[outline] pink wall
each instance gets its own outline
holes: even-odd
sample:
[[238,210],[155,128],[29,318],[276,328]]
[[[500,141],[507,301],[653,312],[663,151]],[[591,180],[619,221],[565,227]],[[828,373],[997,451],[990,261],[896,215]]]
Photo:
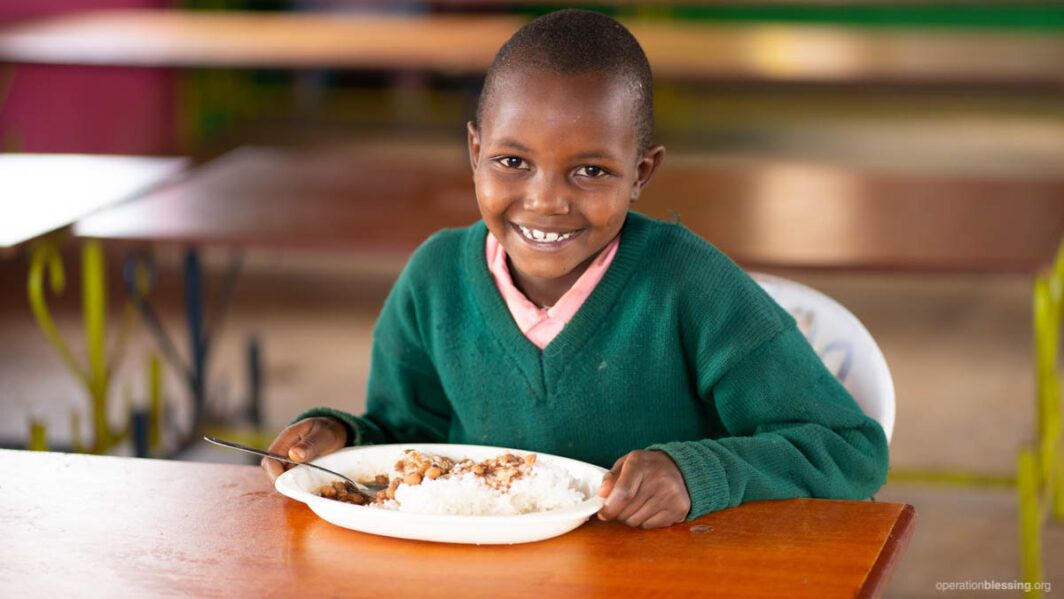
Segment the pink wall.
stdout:
[[[173,72],[161,69],[57,66],[50,65],[16,65],[12,79],[5,84],[0,78],[0,151],[136,154],[165,154],[175,152]],[[26,19],[100,8],[133,7],[163,7],[169,4],[166,0],[3,0],[0,4],[0,24]]]

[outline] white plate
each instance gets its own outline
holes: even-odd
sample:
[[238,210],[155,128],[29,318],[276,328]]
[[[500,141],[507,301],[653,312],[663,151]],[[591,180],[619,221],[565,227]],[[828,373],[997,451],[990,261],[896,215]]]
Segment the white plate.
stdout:
[[[566,458],[536,452],[539,460],[545,460],[566,470],[577,480],[577,488],[590,499],[570,508],[517,515],[494,516],[442,515],[407,513],[346,503],[317,496],[317,490],[332,479],[327,473],[301,466],[288,470],[277,479],[275,485],[279,492],[291,498],[305,503],[322,519],[339,526],[368,533],[402,538],[442,542],[485,544],[510,544],[542,540],[563,534],[579,526],[602,507],[602,499],[595,495],[606,470],[594,465]],[[378,474],[391,472],[404,450],[408,449],[458,460],[467,458],[479,461],[495,457],[506,452],[521,456],[532,452],[497,447],[445,444],[396,444],[347,448],[317,459],[312,462],[358,480],[370,480]]]

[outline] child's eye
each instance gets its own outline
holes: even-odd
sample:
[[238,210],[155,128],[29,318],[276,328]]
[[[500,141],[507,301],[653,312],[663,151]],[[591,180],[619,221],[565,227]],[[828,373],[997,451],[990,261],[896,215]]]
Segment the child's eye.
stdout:
[[518,169],[527,168],[527,165],[523,159],[515,156],[504,156],[496,159],[498,163],[507,168],[514,169]]
[[588,165],[579,168],[575,173],[579,176],[584,176],[592,178],[598,178],[610,174],[606,170],[598,166]]

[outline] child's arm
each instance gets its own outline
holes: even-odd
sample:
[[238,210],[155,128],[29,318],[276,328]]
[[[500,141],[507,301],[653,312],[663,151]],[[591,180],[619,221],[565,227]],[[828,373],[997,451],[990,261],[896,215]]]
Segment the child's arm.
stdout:
[[728,431],[717,438],[659,444],[621,456],[606,476],[597,494],[606,499],[598,517],[604,520],[617,519],[631,526],[650,528],[665,526],[748,501],[802,497],[865,499],[877,490],[884,480],[887,466],[887,440],[878,424],[863,414],[850,396],[825,368],[795,328],[780,333],[750,353],[702,395]]
[[712,439],[666,443],[649,447],[667,452],[681,470],[690,493],[692,517],[749,501],[798,497],[866,499],[883,485],[888,465],[887,442],[881,426],[863,413],[849,394],[828,371],[797,329],[791,325],[751,350],[714,381],[699,380],[700,394],[726,432]]

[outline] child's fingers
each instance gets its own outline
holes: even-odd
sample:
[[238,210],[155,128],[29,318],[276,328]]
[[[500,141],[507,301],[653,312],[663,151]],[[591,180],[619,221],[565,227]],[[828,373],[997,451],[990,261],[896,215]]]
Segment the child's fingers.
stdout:
[[273,482],[285,471],[284,465],[276,460],[268,458],[263,458],[260,462],[261,467],[263,468],[270,481]]
[[616,476],[612,471],[608,471],[604,476],[601,484],[597,492],[597,496],[604,498],[608,496],[615,484],[616,480]]
[[[683,521],[689,510],[689,500],[668,490],[651,489],[653,485],[649,482],[651,477],[644,477],[640,494],[646,497],[645,501],[632,503],[633,508],[627,509],[616,518],[631,527],[656,528],[670,525]],[[637,504],[638,508],[633,507]]]
[[300,462],[310,461],[319,454],[316,437],[306,437],[299,440],[289,448],[287,454],[290,459]]
[[621,468],[627,457],[627,454],[616,460],[611,470],[605,474],[598,490],[597,495],[604,498],[607,497],[614,487]]
[[659,501],[651,500],[647,500],[639,503],[637,508],[634,501],[631,509],[627,509],[619,515],[617,519],[627,525],[633,527],[641,527],[647,520],[663,511],[663,507]]
[[[330,418],[320,418],[316,417],[302,420],[291,425],[282,431],[269,447],[268,451],[301,462],[308,461],[320,455],[332,452],[342,447],[346,441],[346,431],[340,423]],[[269,458],[264,458],[260,464],[272,482],[291,466]]]
[[289,447],[286,455],[291,459],[296,461],[303,462],[311,460],[319,454],[319,438],[322,434],[320,429],[313,425],[304,431],[300,431],[299,435],[295,441]]
[[638,526],[645,529],[659,528],[673,525],[683,520],[683,517],[678,517],[669,510],[660,510],[644,520]]
[[636,452],[631,452],[620,466],[620,470],[615,483],[609,494],[605,499],[603,507],[599,512],[600,519],[607,520],[616,518],[637,497],[643,473],[643,469],[632,463],[637,462],[631,456]]
[[669,456],[663,452],[652,452],[658,465],[654,470],[654,475],[648,477],[644,485],[654,489],[655,505],[662,511],[662,515],[654,514],[648,514],[638,526],[645,528],[651,528],[671,525],[684,520],[687,516],[691,507],[691,499],[684,479],[679,469]]
[[[298,422],[283,430],[270,445],[267,451],[279,455],[288,455],[292,444],[298,441],[300,435],[299,429],[309,425],[302,422]],[[272,483],[287,469],[287,464],[268,458],[264,458],[259,462]]]
[[299,435],[296,442],[292,444],[287,453],[288,457],[296,461],[303,462],[309,461],[318,456],[333,452],[343,447],[346,435],[342,425],[338,425],[332,418],[319,417],[307,419],[301,423],[306,422],[309,426],[298,430]]
[[617,515],[615,519],[624,523],[630,526],[638,527],[645,519],[660,509],[655,503],[649,493],[644,490],[639,490]]
[[268,452],[280,455],[288,455],[290,449],[305,433],[310,428],[311,424],[309,421],[299,421],[282,430],[268,448]]
[[690,508],[690,499],[684,480],[678,468],[668,455],[659,451],[637,451],[629,453],[615,464],[608,482],[600,490],[610,487],[598,517],[603,520],[617,519],[630,526],[649,528],[671,525],[684,519]]

